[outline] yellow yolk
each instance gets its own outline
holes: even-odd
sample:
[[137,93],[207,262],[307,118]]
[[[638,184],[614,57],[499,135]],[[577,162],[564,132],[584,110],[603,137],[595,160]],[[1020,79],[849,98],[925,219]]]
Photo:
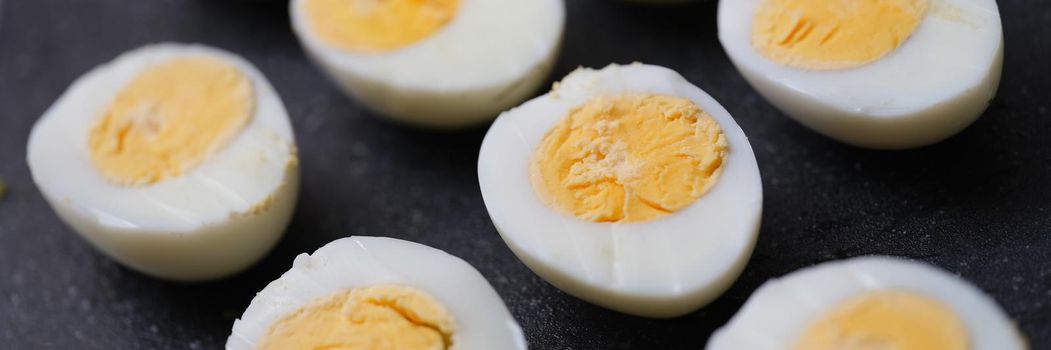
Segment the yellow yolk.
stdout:
[[752,45],[763,55],[772,60],[791,67],[818,70],[829,70],[853,68],[878,60],[902,45],[920,24],[928,8],[928,0],[763,0],[754,17],[752,27]]
[[392,51],[415,43],[432,35],[446,25],[457,14],[461,0],[307,0],[305,6],[305,12],[312,32],[328,45],[355,52],[375,53]]
[[433,298],[421,291],[404,286],[382,285],[371,287],[352,289],[323,299],[302,308],[272,325],[257,349],[262,350],[297,349],[385,350],[433,350],[450,348],[455,325],[452,315]]
[[671,96],[634,94],[611,97],[599,97],[576,109],[548,132],[534,154],[531,169],[531,181],[538,196],[554,208],[582,219],[598,222],[644,222],[675,212],[699,199],[716,181],[728,152],[728,146],[721,129],[715,120],[690,100]]
[[88,139],[89,152],[96,167],[108,180],[121,185],[147,185],[180,175],[203,162],[235,136],[250,120],[255,107],[251,82],[237,67],[212,58],[178,58],[158,65],[144,71],[120,91],[89,132]]
[[809,326],[793,349],[800,350],[871,350],[884,349],[907,350],[964,350],[969,348],[968,334],[963,324],[950,309],[938,301],[911,293],[896,291],[887,291],[866,294],[846,301],[827,313],[823,318]]

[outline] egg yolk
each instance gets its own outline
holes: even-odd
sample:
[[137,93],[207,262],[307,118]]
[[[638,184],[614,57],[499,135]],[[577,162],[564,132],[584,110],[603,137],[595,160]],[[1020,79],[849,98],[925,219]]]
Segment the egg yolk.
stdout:
[[539,197],[549,205],[564,213],[595,222],[644,222],[667,215],[685,207],[697,200],[716,182],[728,152],[728,145],[718,123],[691,100],[668,96],[644,94],[628,94],[612,97],[599,97],[574,110],[546,134],[533,156],[531,167],[531,182]]
[[382,350],[430,350],[447,349],[451,346],[455,325],[452,315],[438,302],[426,293],[410,287],[390,285],[351,289],[320,300],[298,310],[273,324],[258,347],[259,350],[302,349]]
[[858,67],[880,59],[903,44],[918,27],[926,13],[929,0],[763,0],[754,16],[752,24],[752,45],[763,55],[769,59],[794,68],[817,70],[832,70]]
[[102,175],[114,183],[131,186],[152,184],[172,177],[176,177],[202,163],[239,133],[251,118],[255,107],[251,82],[237,67],[213,58],[194,57],[174,59],[157,65],[143,71],[120,91],[91,128],[88,135],[88,147],[91,158]]
[[969,339],[965,326],[948,307],[935,300],[911,293],[896,291],[884,291],[865,294],[845,301],[827,313],[818,321],[810,325],[796,344],[794,350],[866,350],[885,349],[908,350],[964,350],[969,348]]
[[308,0],[305,4],[305,11],[310,27],[314,34],[326,44],[349,51],[371,53],[388,52],[411,45],[432,35],[449,23],[459,10],[460,0]]

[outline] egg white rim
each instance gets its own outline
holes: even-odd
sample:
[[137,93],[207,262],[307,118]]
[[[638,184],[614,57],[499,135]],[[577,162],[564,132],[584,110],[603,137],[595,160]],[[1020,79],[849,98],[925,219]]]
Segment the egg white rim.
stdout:
[[[718,102],[675,72],[666,68],[635,63],[627,66],[610,66],[600,71],[580,70],[569,75],[550,93],[530,101],[498,117],[483,141],[479,159],[479,181],[484,201],[495,225],[507,244],[529,266],[550,281],[550,275],[582,281],[586,287],[616,296],[664,298],[686,296],[713,286],[720,291],[704,299],[714,298],[735,279],[750,255],[758,234],[762,207],[762,186],[755,158],[747,138],[731,116]],[[533,153],[543,136],[573,108],[582,105],[598,95],[624,92],[661,94],[689,98],[720,123],[729,145],[729,153],[718,181],[697,201],[675,213],[649,222],[626,224],[594,223],[561,214],[541,201],[533,191],[528,171]],[[583,293],[570,290],[572,294],[615,309],[619,306],[589,298]],[[557,232],[544,232],[545,227],[561,227]],[[691,227],[703,227],[702,232],[689,232]]]
[[[411,287],[425,292],[440,302],[452,315],[456,322],[452,349],[527,349],[523,333],[497,293],[481,274],[468,263],[443,251],[413,242],[383,237],[353,236],[332,241],[311,254],[299,254],[290,269],[257,293],[241,317],[235,321],[226,345],[226,349],[252,349],[266,333],[271,325],[286,315],[316,300],[348,289],[391,284]],[[491,322],[495,319],[503,322]]]
[[[866,292],[889,290],[912,292],[937,300],[951,309],[965,325],[971,342],[971,348],[977,350],[993,350],[1026,349],[1027,345],[1012,322],[994,301],[974,286],[958,277],[933,266],[900,258],[881,256],[869,256],[837,261],[827,262],[799,270],[769,281],[759,287],[727,325],[715,332],[708,343],[707,349],[782,349],[793,343],[808,326],[842,301]],[[770,315],[792,315],[785,318]]]
[[[356,53],[328,45],[316,36],[311,29],[303,9],[307,0],[292,0],[289,5],[293,30],[309,52],[316,52],[321,60],[333,65],[339,70],[349,71],[373,81],[384,81],[400,89],[412,91],[448,91],[498,88],[527,75],[541,67],[560,46],[565,23],[565,5],[563,0],[461,0],[457,14],[449,23],[428,37],[402,48],[382,53]],[[525,64],[506,64],[496,73],[478,74],[478,59],[469,54],[497,49],[513,50],[515,59]],[[540,28],[542,35],[530,35],[537,32],[535,18],[524,14],[529,12],[513,11],[524,6],[537,6],[533,10],[552,17],[551,28]],[[479,37],[476,33],[490,33],[495,28],[515,27],[519,30],[504,30],[501,34],[516,35],[512,38]],[[509,49],[502,44],[508,42],[527,42]],[[456,60],[433,59],[456,54]]]
[[[27,157],[33,178],[41,192],[51,200],[70,207],[85,217],[93,218],[99,226],[148,232],[189,232],[205,225],[226,221],[232,216],[245,214],[279,190],[297,163],[294,137],[287,113],[279,97],[260,71],[241,57],[219,49],[194,44],[158,43],[131,50],[81,76],[61,95],[34,125],[29,138]],[[143,70],[170,59],[187,56],[200,56],[220,59],[239,68],[252,82],[255,108],[250,122],[230,141],[202,163],[181,176],[145,186],[123,186],[112,183],[98,172],[87,151],[87,134],[91,126],[120,90]],[[273,172],[265,181],[271,182],[269,189],[245,188],[257,182],[237,180],[247,177],[264,178],[258,174],[247,174],[231,164],[256,151],[259,158],[274,162]],[[60,169],[85,170],[72,176]]]
[[[819,71],[792,68],[770,60],[758,53],[751,44],[751,28],[756,8],[764,0],[720,0],[718,12],[719,39],[725,50],[739,70],[753,72],[757,80],[753,84],[771,84],[809,98],[810,102],[847,112],[846,116],[870,116],[882,118],[901,118],[951,101],[982,85],[1000,61],[1003,45],[1001,20],[996,2],[991,0],[931,0],[930,9],[918,27],[900,47],[878,60],[854,69]],[[958,53],[976,63],[962,66],[941,55],[930,55],[933,50]],[[957,31],[970,30],[980,35],[965,36]],[[933,77],[943,81],[925,81],[917,77]],[[946,40],[946,38],[965,38],[969,40]]]

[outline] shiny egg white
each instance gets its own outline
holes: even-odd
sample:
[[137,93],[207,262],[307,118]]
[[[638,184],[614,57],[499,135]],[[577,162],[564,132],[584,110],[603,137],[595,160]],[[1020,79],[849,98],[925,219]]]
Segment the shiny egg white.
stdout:
[[724,0],[719,2],[718,17],[719,39],[731,60],[748,82],[762,95],[784,113],[821,134],[852,145],[878,149],[899,149],[923,146],[943,140],[959,132],[971,124],[985,111],[999,86],[1003,56],[1002,25],[995,0],[931,0],[929,10],[913,34],[902,45],[879,60],[853,69],[821,71],[792,68],[767,59],[752,47],[751,31],[754,14],[763,0]]
[[492,349],[523,350],[527,348],[522,332],[499,296],[479,272],[463,260],[439,250],[419,244],[391,238],[354,236],[330,242],[312,254],[300,254],[294,261],[291,269],[269,284],[255,296],[241,317],[235,321],[226,344],[226,350],[247,350],[255,348],[275,322],[313,301],[348,289],[384,285],[399,285],[415,288],[432,296],[450,312],[457,322],[451,349]]
[[461,0],[459,11],[449,23],[434,34],[406,47],[383,53],[355,53],[328,45],[311,31],[304,9],[305,0],[292,0],[290,6],[292,26],[308,56],[357,102],[395,121],[424,127],[451,128],[467,126],[489,120],[502,111],[523,101],[531,95],[548,76],[560,48],[565,19],[565,0]]
[[[478,169],[481,192],[492,221],[508,246],[534,272],[567,293],[601,306],[630,314],[653,317],[672,317],[693,311],[720,295],[739,275],[750,256],[758,235],[762,206],[762,187],[757,163],[747,138],[731,116],[717,101],[670,69],[636,63],[624,66],[612,65],[600,70],[579,69],[566,77],[550,92],[502,114],[493,124],[481,146]],[[719,123],[729,144],[729,152],[718,181],[696,202],[672,214],[648,222],[621,224],[598,223],[567,216],[546,205],[534,192],[529,176],[530,158],[546,133],[572,110],[598,96],[618,93],[653,93],[690,99]]]
[[739,349],[770,350],[789,349],[808,325],[844,300],[864,293],[885,290],[902,290],[916,293],[943,303],[959,317],[968,332],[971,350],[1020,350],[1029,348],[1013,323],[992,299],[971,284],[948,272],[922,263],[893,257],[871,256],[824,263],[797,271],[766,283],[756,290],[741,309],[727,324],[712,335],[707,346],[707,350],[735,350]]
[[[29,137],[27,160],[36,186],[61,219],[95,247],[132,269],[157,277],[183,281],[206,280],[226,276],[247,268],[272,248],[282,234],[291,216],[298,192],[298,159],[292,128],[282,102],[264,76],[247,61],[231,53],[205,46],[167,43],[146,46],[125,53],[78,78],[35,124]],[[175,58],[201,56],[218,59],[237,67],[251,80],[255,101],[254,114],[247,125],[233,139],[198,166],[182,176],[145,186],[120,186],[104,178],[94,165],[87,149],[89,129],[120,90],[143,70]]]

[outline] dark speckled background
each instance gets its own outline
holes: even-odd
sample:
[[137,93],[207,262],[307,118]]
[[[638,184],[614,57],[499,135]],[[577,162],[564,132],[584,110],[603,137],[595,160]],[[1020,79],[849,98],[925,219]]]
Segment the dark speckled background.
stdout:
[[[496,288],[524,329],[533,349],[701,349],[712,331],[726,322],[762,281],[821,261],[867,254],[892,254],[923,260],[963,276],[996,298],[1038,349],[1051,348],[1051,44],[1051,5],[1041,0],[1001,0],[1007,42],[1005,72],[999,96],[978,123],[948,141],[922,149],[900,152],[867,151],[839,144],[800,127],[763,101],[732,68],[715,37],[715,1],[677,8],[649,8],[606,0],[569,0],[565,49],[553,76],[560,77],[579,65],[595,66],[636,60],[673,67],[722,102],[750,137],[764,178],[765,200],[763,227],[756,251],[742,277],[729,292],[704,309],[676,320],[649,320],[611,312],[569,297],[531,273],[504,245],[487,217],[476,182],[476,156],[485,128],[451,134],[408,129],[379,120],[342,95],[307,61],[290,32],[284,2],[185,0],[0,0],[0,175],[11,187],[0,203],[0,348],[211,349],[222,347],[232,323],[260,288],[289,267],[294,256],[346,235],[380,235],[412,240],[443,249],[472,263]],[[126,50],[155,41],[201,42],[242,54],[264,72],[282,96],[291,115],[301,152],[303,182],[295,219],[277,249],[251,270],[227,280],[202,284],[173,284],[131,272],[89,247],[58,220],[33,186],[24,158],[27,135],[34,121],[78,75]]]

